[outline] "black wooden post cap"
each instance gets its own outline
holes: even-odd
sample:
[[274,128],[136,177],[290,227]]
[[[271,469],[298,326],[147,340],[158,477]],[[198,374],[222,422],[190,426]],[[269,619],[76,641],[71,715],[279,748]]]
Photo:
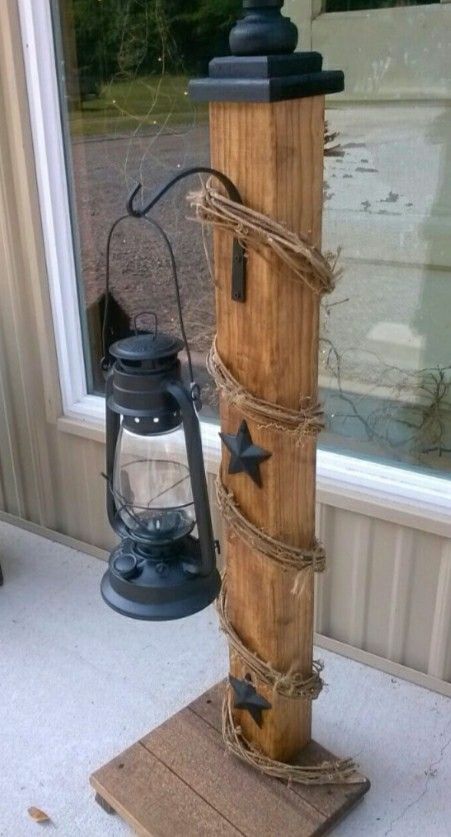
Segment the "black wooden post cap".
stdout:
[[321,54],[313,52],[295,52],[298,40],[298,29],[292,21],[280,13],[285,0],[243,0],[243,17],[233,27],[230,34],[231,56],[213,59],[209,64],[209,77],[191,81],[189,85],[190,96],[196,101],[203,102],[211,101],[270,102],[339,92],[344,89],[344,77],[342,71],[323,71]]

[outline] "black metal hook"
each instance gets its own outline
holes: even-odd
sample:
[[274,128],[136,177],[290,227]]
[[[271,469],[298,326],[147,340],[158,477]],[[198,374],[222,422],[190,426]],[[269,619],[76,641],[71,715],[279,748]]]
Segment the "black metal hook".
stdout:
[[[134,204],[136,198],[143,188],[139,182],[127,201],[126,207],[129,215],[136,218],[143,218],[175,184],[189,176],[202,173],[209,174],[217,178],[224,186],[230,199],[239,204],[243,203],[240,193],[232,181],[223,173],[211,167],[199,166],[182,170],[163,187],[150,201],[143,209],[137,209]],[[232,300],[241,302],[245,302],[245,279],[246,265],[244,247],[238,239],[234,237],[233,248],[232,277]]]

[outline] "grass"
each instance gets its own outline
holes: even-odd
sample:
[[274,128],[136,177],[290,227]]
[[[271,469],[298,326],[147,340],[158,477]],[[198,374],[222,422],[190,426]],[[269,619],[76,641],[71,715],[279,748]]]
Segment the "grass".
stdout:
[[207,107],[196,107],[196,112],[188,94],[188,79],[184,76],[154,75],[138,77],[128,80],[115,81],[103,87],[99,95],[83,101],[79,107],[73,107],[69,115],[71,133],[72,137],[100,136],[159,130],[207,118]]

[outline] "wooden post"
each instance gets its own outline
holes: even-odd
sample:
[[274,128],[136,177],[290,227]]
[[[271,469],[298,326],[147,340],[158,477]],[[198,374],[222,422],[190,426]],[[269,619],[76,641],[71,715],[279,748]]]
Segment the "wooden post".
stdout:
[[[247,267],[247,289],[245,305],[232,301],[230,290],[231,260],[230,237],[222,232],[215,233],[215,264],[217,311],[217,345],[220,356],[235,378],[256,397],[296,410],[301,400],[314,404],[317,399],[319,296],[292,278],[289,268],[277,257],[249,252]],[[316,245],[320,245],[323,178],[324,96],[263,104],[214,103],[210,107],[212,165],[227,174],[238,187],[245,204],[286,224],[289,229],[304,234]],[[227,543],[228,613],[231,622],[246,645],[282,673],[294,669],[308,676],[312,669],[313,622],[313,572],[307,570],[302,593],[297,597],[292,593],[296,572],[286,572],[232,534]],[[273,454],[261,467],[262,487],[258,487],[246,474],[228,475],[229,453],[223,450],[222,477],[225,486],[232,491],[245,517],[272,536],[295,546],[311,547],[315,533],[315,489],[316,443],[311,436],[300,446],[280,431],[263,429],[257,421],[247,420],[253,442]],[[289,762],[311,738],[311,701],[283,698],[261,683],[254,683],[258,692],[269,700],[273,709],[264,713],[261,729],[247,711],[235,710],[236,719],[246,738],[261,747],[269,757]],[[244,416],[223,399],[221,405],[221,428],[225,432],[235,434]],[[239,659],[231,657],[231,673],[242,680],[247,673]]]
[[[342,73],[323,73],[317,65],[315,96],[301,79],[310,55],[274,55],[293,41],[293,25],[279,13],[281,2],[254,3],[244,2],[251,15],[232,30],[231,45],[238,47],[240,57],[213,61],[209,80],[192,84],[196,97],[210,100],[211,165],[226,174],[238,188],[245,204],[306,236],[313,245],[320,246],[323,196],[324,94],[333,75],[332,89],[342,89]],[[275,254],[248,252],[246,303],[235,302],[231,295],[231,235],[221,230],[215,232],[215,264],[218,354],[241,385],[256,397],[296,410],[301,402],[314,405],[318,397],[319,296],[299,282],[294,282],[289,268]],[[282,673],[292,670],[311,675],[314,613],[314,571],[307,570],[300,595],[292,595],[296,571],[285,571],[229,531],[227,540],[228,618],[247,647]],[[258,487],[246,473],[228,474],[230,453],[223,449],[222,480],[249,521],[273,537],[297,547],[312,547],[315,534],[315,499],[316,439],[309,437],[299,446],[282,431],[268,429],[246,418],[253,442],[272,454],[261,466],[262,487]],[[246,710],[234,709],[234,716],[245,737],[274,759],[290,762],[311,739],[311,701],[283,697],[253,677],[254,688],[271,703],[272,708],[262,713],[261,728]],[[236,435],[244,415],[221,398],[221,431]],[[260,83],[253,78],[246,97],[236,75],[254,74],[258,63]],[[231,655],[231,674],[242,680],[248,673],[241,660]],[[272,56],[255,58],[255,37],[261,50],[267,44]],[[280,92],[280,85],[288,81],[292,89]],[[295,77],[289,62],[298,61]],[[279,93],[274,93],[273,81],[279,84]]]
[[[276,257],[250,252],[247,265],[247,293],[245,305],[233,302],[230,293],[231,252],[229,236],[219,231],[215,236],[215,264],[217,311],[217,346],[221,357],[236,379],[257,397],[296,410],[301,400],[317,401],[319,296],[289,276],[289,269]],[[323,178],[324,96],[267,104],[214,103],[210,107],[212,165],[227,174],[238,187],[245,204],[286,224],[289,229],[306,234],[312,243],[320,246]],[[292,668],[308,676],[312,671],[313,622],[313,572],[308,570],[301,595],[291,593],[297,573],[285,571],[232,535],[227,542],[228,609],[230,620],[246,645],[282,673]],[[228,475],[229,452],[223,451],[222,478],[225,486],[232,491],[243,513],[252,523],[278,539],[299,547],[311,547],[315,533],[315,489],[316,443],[312,436],[300,445],[279,431],[260,428],[258,422],[247,420],[252,440],[273,455],[261,466],[262,486],[258,487],[246,474]],[[272,711],[264,712],[261,730],[247,711],[235,710],[236,718],[246,738],[261,747],[269,757],[288,762],[311,738],[311,701],[281,697],[260,683],[253,684],[272,703]],[[225,433],[236,433],[243,416],[223,400],[221,406],[221,427]],[[235,655],[231,657],[231,673],[242,680],[247,672]]]

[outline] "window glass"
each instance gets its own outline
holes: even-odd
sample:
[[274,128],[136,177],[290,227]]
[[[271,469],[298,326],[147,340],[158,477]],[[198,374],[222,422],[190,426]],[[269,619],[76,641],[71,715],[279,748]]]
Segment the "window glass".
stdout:
[[322,443],[357,453],[449,471],[451,460],[451,314],[450,187],[451,183],[450,150],[451,121],[448,112],[439,105],[428,107],[422,105],[410,106],[344,108],[331,117],[340,135],[340,155],[326,160],[326,174],[324,236],[344,246],[339,259],[343,273],[331,298],[324,301],[320,374],[328,418],[328,431]]
[[326,53],[328,65],[345,68],[346,92],[329,104],[328,119],[330,130],[337,133],[335,155],[326,159],[323,228],[325,249],[341,250],[339,262],[344,272],[332,297],[324,303],[320,376],[327,415],[327,433],[322,436],[321,445],[362,456],[447,473],[451,465],[451,233],[451,132],[449,55],[451,36],[451,7],[438,5],[386,9],[375,15],[322,15],[313,24],[313,48]]
[[[211,57],[227,52],[228,32],[241,7],[241,0],[199,0],[190,4],[176,0],[53,0],[53,17],[72,214],[88,382],[92,392],[103,392],[103,380],[100,367],[106,243],[109,227],[125,210],[126,200],[139,181],[144,201],[181,168],[209,163],[208,107],[194,107],[187,93],[188,78],[205,73]],[[160,330],[178,330],[177,311],[166,252],[147,224],[130,220],[123,223],[115,236],[112,249],[112,315],[116,338],[124,335],[138,313],[156,311]],[[201,230],[186,218],[191,214],[184,195],[200,183],[195,177],[174,189],[153,213],[162,224],[173,245],[180,272],[184,317],[198,377],[206,388],[204,399],[211,402],[213,389],[207,378],[204,361],[214,331],[214,295]]]
[[[391,10],[397,3],[360,0],[326,0],[326,11],[378,8],[386,10],[368,19],[363,31],[353,29],[358,16],[346,17],[346,26],[328,35],[325,26],[346,16],[319,16],[318,29],[326,43],[312,44],[326,54],[328,65],[345,68],[348,98],[333,98],[328,104],[328,130],[337,134],[325,163],[324,216],[324,247],[340,253],[342,276],[333,295],[323,302],[319,381],[328,425],[320,440],[323,447],[411,467],[447,472],[451,464],[451,251],[450,247],[451,185],[451,117],[444,103],[444,62],[450,35],[435,14],[448,12],[441,5]],[[110,224],[123,213],[128,194],[141,182],[145,199],[182,167],[209,163],[208,108],[194,107],[187,94],[187,78],[205,73],[211,56],[226,53],[229,27],[241,10],[241,0],[104,0],[52,0],[72,215],[88,378],[91,392],[103,392],[100,364],[106,240]],[[176,310],[166,253],[146,226],[128,219],[114,237],[112,268],[114,335],[124,335],[139,312],[157,311],[161,330],[178,329]],[[189,220],[185,194],[196,182],[176,187],[156,211],[174,246],[181,274],[183,309],[196,367],[211,414],[216,412],[214,389],[203,363],[215,328],[213,288],[201,230]]]

